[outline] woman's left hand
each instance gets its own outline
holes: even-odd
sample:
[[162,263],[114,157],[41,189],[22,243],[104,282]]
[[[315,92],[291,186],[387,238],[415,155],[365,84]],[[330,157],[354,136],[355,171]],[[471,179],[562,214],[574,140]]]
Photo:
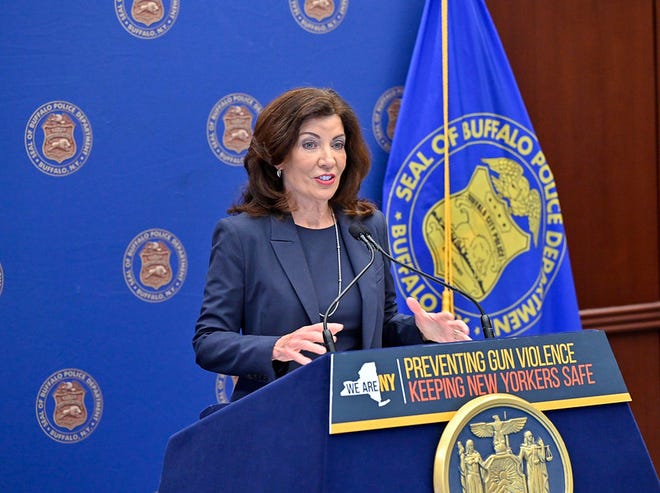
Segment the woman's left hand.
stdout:
[[425,340],[437,342],[451,342],[471,340],[468,326],[461,320],[456,319],[454,315],[450,312],[430,313],[425,311],[416,299],[409,297],[406,300],[407,305],[414,315],[416,324]]

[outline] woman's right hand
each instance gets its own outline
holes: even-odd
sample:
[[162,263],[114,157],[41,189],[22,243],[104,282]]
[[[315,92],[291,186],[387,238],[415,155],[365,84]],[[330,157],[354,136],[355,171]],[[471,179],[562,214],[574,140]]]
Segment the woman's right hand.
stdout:
[[[277,340],[273,348],[273,354],[272,359],[285,362],[290,361],[294,361],[302,365],[308,364],[312,360],[308,357],[303,355],[301,352],[306,351],[321,355],[327,352],[323,339],[323,323],[317,323],[312,325],[304,326],[290,333],[283,336]],[[327,326],[336,342],[335,335],[343,329],[343,324],[333,323],[328,323]]]

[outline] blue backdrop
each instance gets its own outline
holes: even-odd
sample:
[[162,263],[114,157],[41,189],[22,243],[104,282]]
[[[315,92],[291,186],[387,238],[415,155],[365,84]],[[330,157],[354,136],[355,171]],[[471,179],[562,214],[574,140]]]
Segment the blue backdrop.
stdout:
[[391,132],[423,8],[423,0],[249,0],[122,0],[57,2],[38,0],[30,2],[4,2],[0,25],[2,80],[0,195],[0,313],[2,369],[0,407],[0,491],[155,492],[168,436],[195,421],[202,407],[225,398],[222,389],[232,385],[196,367],[190,342],[201,299],[213,226],[237,196],[246,176],[239,162],[258,109],[284,90],[304,85],[333,87],[356,108],[373,155],[373,169],[363,188],[363,195],[379,203]]

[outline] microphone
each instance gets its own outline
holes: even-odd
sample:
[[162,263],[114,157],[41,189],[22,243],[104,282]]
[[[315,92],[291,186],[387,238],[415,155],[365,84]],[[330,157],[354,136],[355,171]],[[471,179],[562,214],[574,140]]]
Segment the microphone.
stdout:
[[397,260],[386,251],[374,240],[369,231],[363,224],[354,223],[351,227],[351,234],[358,239],[370,244],[383,255],[391,261],[447,288],[462,295],[476,306],[481,315],[480,319],[482,328],[485,338],[494,338],[494,333],[490,319],[481,306],[473,297],[465,292],[441,279],[431,275]]
[[324,344],[328,352],[335,352],[336,350],[332,334],[327,326],[327,322],[329,315],[338,305],[341,299],[357,282],[371,266],[374,262],[375,258],[375,247],[357,235],[364,235],[363,231],[364,227],[362,227],[356,223],[352,223],[349,229],[350,234],[355,238],[364,242],[369,250],[370,254],[370,259],[366,265],[357,275],[338,295],[330,304],[327,308],[322,318],[323,328],[323,336]]

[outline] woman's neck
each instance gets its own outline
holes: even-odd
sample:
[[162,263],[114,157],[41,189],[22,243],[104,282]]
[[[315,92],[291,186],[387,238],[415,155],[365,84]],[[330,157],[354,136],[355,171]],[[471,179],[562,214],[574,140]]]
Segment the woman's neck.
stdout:
[[333,213],[329,205],[326,203],[325,205],[317,207],[307,207],[303,209],[300,208],[291,212],[293,220],[296,225],[311,229],[322,229],[327,228],[333,225],[335,221]]

